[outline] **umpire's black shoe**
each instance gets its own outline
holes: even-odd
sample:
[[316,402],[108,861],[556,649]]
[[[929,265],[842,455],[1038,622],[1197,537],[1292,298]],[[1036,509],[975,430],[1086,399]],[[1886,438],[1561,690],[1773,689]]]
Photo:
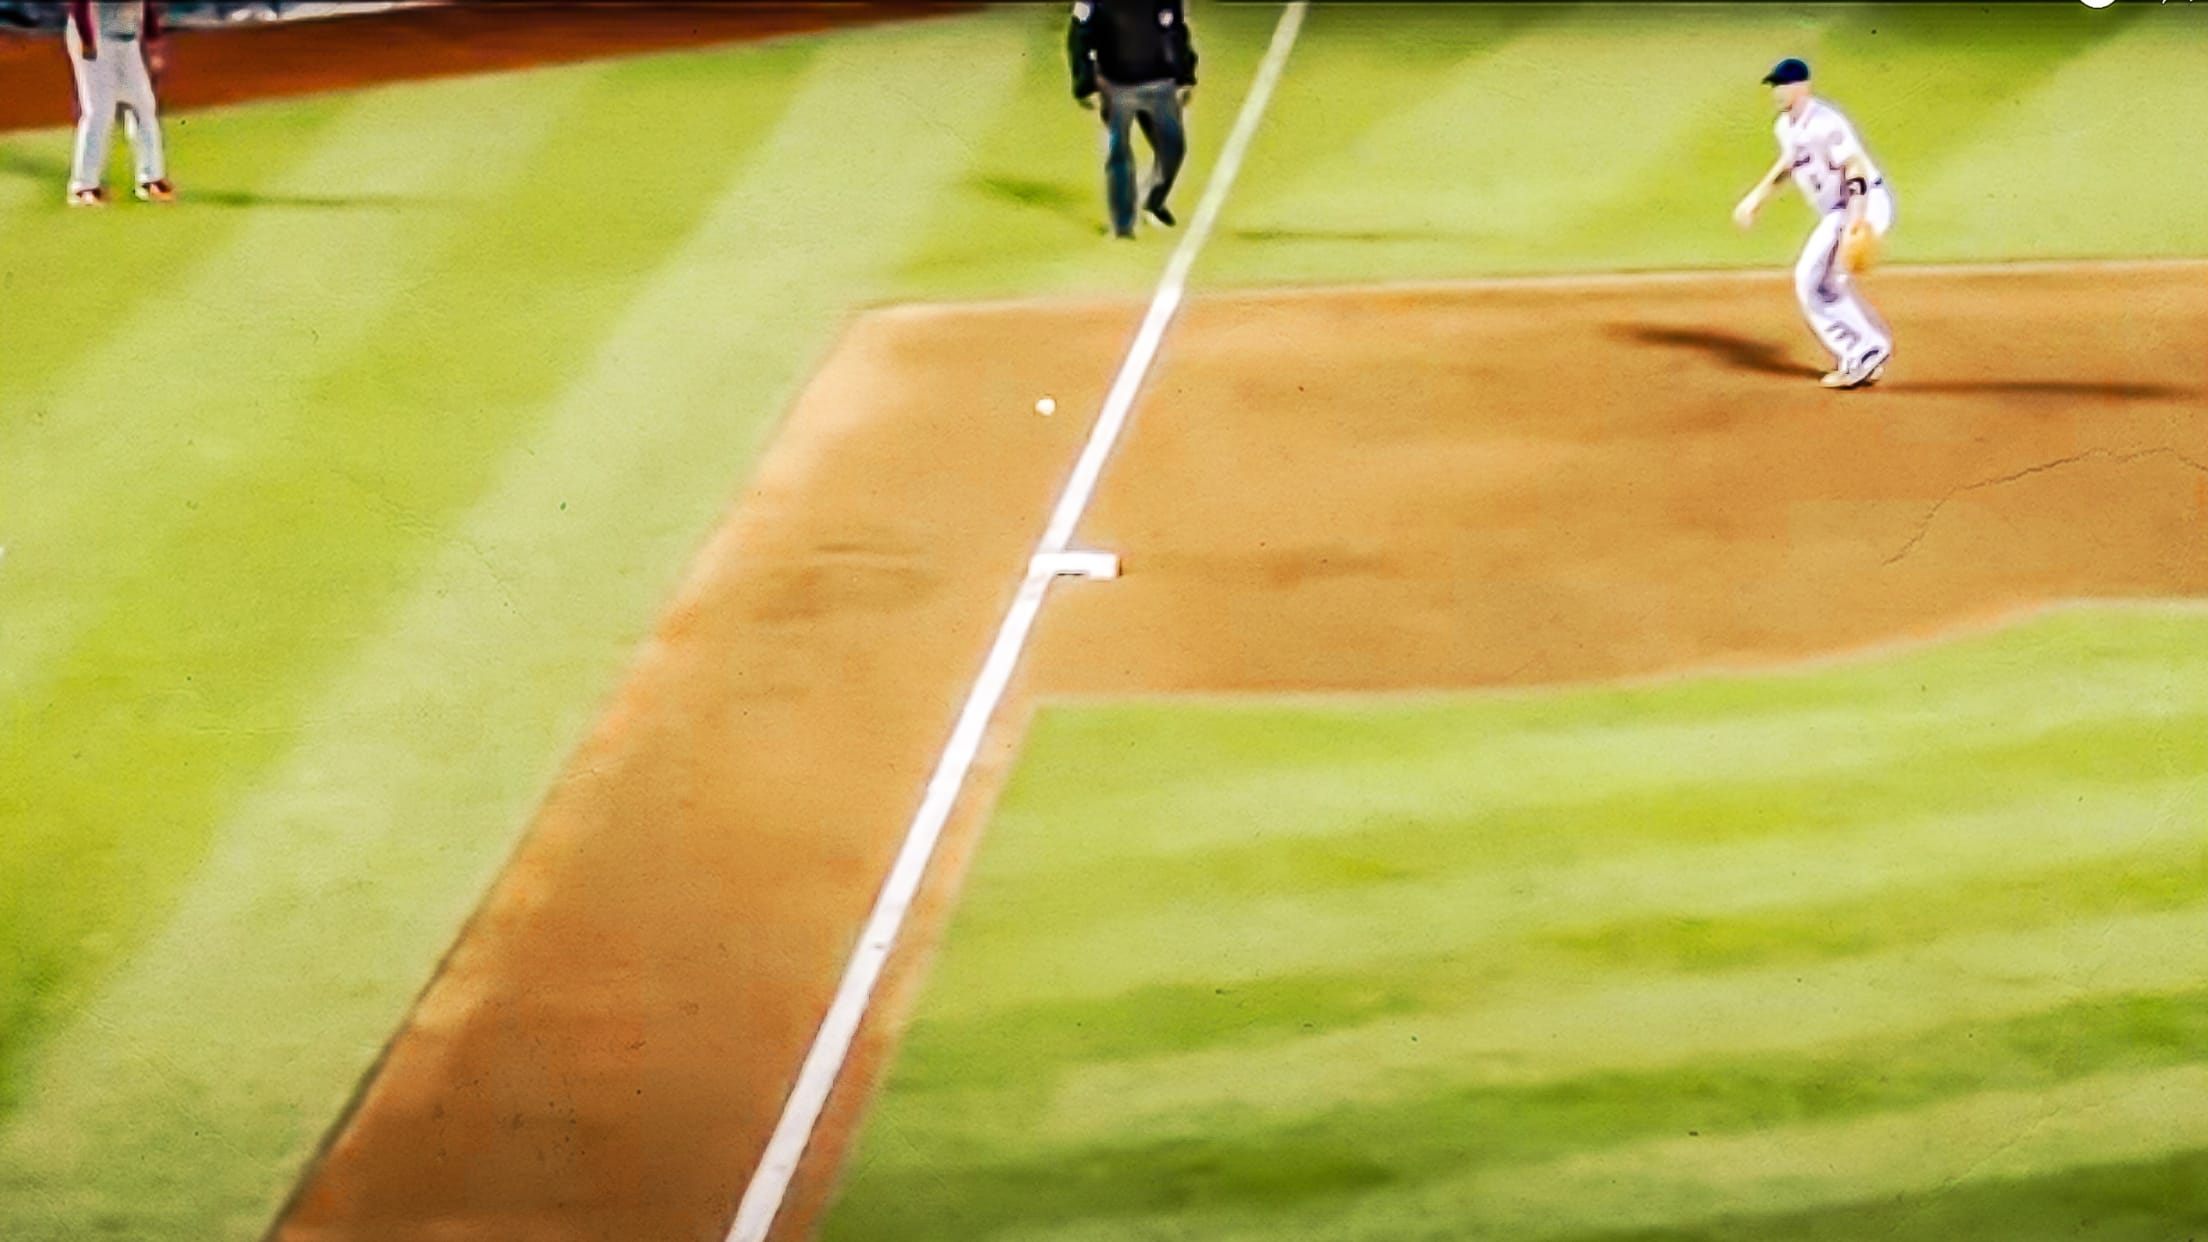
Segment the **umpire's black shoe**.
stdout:
[[1161,197],[1152,196],[1145,204],[1144,212],[1161,225],[1170,228],[1176,226],[1177,221]]

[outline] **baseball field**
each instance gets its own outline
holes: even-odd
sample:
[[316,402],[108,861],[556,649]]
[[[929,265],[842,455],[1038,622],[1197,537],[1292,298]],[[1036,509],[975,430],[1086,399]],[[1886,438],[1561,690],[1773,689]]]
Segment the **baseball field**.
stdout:
[[[1143,381],[1078,529],[1124,576],[1052,583],[778,1213],[776,1239],[2182,1239],[2208,1233],[2208,362],[2208,173],[2171,119],[2208,116],[2208,5],[1311,4],[1203,4],[1182,231],[1105,239],[1095,119],[1067,98],[1063,5],[908,10],[472,7],[175,36],[172,205],[65,209],[67,73],[51,41],[0,40],[0,734],[0,1240],[725,1238],[900,850],[1055,505],[1121,382]],[[1726,214],[1773,154],[1764,69],[1794,54],[1859,125],[1900,201],[1886,264],[1865,280],[1899,343],[1882,385],[1829,393],[1786,275],[1811,216],[1791,195],[1746,234]],[[1141,368],[1138,323],[1185,276],[1185,300]]]

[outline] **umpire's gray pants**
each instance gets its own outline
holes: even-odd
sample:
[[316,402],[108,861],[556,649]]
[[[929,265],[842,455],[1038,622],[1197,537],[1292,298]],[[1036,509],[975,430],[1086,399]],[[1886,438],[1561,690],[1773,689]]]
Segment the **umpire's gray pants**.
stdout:
[[1178,87],[1170,80],[1130,85],[1100,83],[1103,117],[1107,127],[1106,154],[1107,193],[1113,231],[1123,235],[1134,231],[1137,203],[1132,130],[1139,125],[1152,148],[1154,160],[1147,197],[1149,203],[1164,204],[1186,155],[1185,129]]

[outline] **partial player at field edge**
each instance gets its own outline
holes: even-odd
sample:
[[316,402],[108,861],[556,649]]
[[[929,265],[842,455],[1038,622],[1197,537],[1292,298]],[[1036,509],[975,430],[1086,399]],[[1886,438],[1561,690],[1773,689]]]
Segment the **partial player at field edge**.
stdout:
[[146,0],[95,3],[91,0],[70,0],[65,37],[78,93],[79,115],[68,194],[72,206],[99,206],[106,201],[104,178],[110,138],[119,112],[133,153],[137,197],[152,202],[170,202],[176,195],[167,175],[154,78],[165,57],[160,5]]

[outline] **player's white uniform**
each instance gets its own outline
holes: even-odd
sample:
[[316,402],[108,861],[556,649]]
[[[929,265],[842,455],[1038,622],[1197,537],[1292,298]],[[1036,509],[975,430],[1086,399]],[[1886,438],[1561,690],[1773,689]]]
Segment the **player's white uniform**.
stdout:
[[74,21],[68,26],[65,37],[73,63],[80,107],[80,113],[70,185],[72,192],[100,186],[108,154],[110,137],[119,109],[134,156],[136,181],[141,185],[167,178],[155,94],[142,45],[146,5],[139,0],[96,0],[91,6],[96,38],[94,59],[86,60],[84,44]]
[[1819,217],[1795,266],[1795,286],[1801,309],[1811,328],[1834,355],[1841,370],[1855,369],[1875,352],[1882,359],[1892,353],[1890,329],[1861,298],[1854,281],[1837,260],[1846,218],[1847,160],[1859,158],[1867,174],[1868,187],[1863,218],[1881,237],[1890,229],[1894,216],[1894,199],[1847,118],[1825,101],[1812,97],[1798,121],[1791,111],[1779,115],[1774,131],[1795,182]]

